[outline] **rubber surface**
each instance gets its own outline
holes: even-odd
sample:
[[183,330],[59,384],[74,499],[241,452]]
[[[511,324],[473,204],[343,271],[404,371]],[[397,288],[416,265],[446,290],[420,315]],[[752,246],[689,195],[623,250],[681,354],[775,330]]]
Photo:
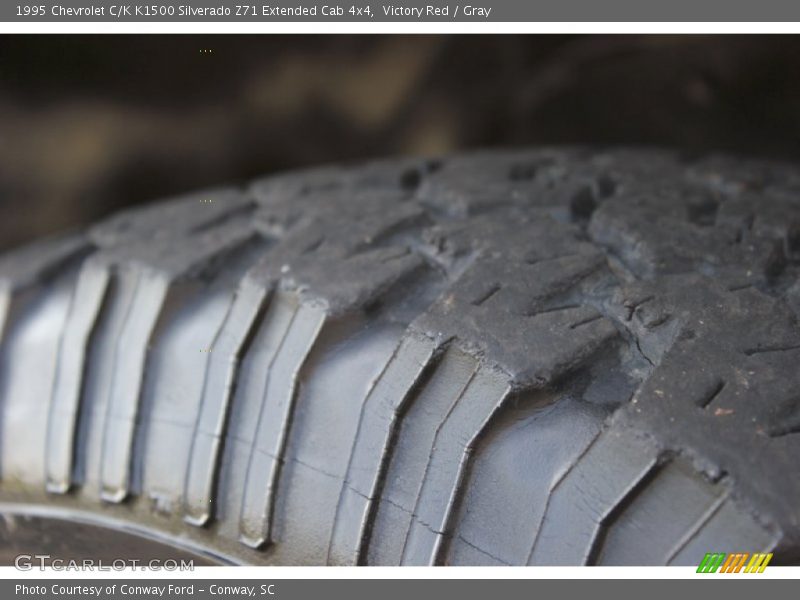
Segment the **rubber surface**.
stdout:
[[689,158],[651,150],[595,151],[577,148],[465,155],[434,161],[388,161],[353,167],[331,167],[268,178],[239,189],[210,190],[122,213],[79,234],[48,240],[6,255],[0,263],[0,501],[77,510],[146,526],[231,560],[259,564],[698,564],[706,552],[775,551],[775,562],[797,563],[800,545],[800,326],[800,171],[789,166],[718,158]]

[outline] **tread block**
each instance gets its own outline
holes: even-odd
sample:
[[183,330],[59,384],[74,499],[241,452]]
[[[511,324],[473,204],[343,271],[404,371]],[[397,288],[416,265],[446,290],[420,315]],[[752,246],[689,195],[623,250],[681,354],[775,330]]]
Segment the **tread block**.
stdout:
[[270,541],[276,487],[291,419],[296,390],[297,376],[326,319],[325,312],[315,307],[301,304],[298,308],[276,354],[268,376],[254,443],[250,450],[240,518],[240,541],[251,547],[257,548]]
[[65,272],[46,285],[31,287],[15,294],[10,303],[8,324],[0,345],[0,396],[3,412],[0,422],[0,474],[4,480],[13,480],[43,490],[45,483],[45,452],[47,436],[47,413],[54,383],[59,346],[74,287],[74,273]]
[[[95,313],[97,341],[90,341],[90,347],[96,343],[103,347],[102,353],[91,348],[86,354],[85,390],[79,403],[86,407],[80,430],[82,439],[77,453],[80,478],[98,485],[100,497],[109,502],[120,503],[130,492],[133,474],[135,445],[148,350],[159,325],[177,311],[202,281],[198,276],[210,277],[223,263],[251,245],[254,235],[250,225],[236,220],[188,236],[160,239],[107,249],[96,255],[95,260],[115,270],[114,287],[119,287],[120,293],[112,292],[106,305],[111,318]],[[63,354],[66,361],[70,352],[81,352],[80,348],[68,347]],[[73,339],[80,344],[82,335]]]
[[0,256],[0,341],[5,335],[5,331],[12,314],[12,308],[19,303],[15,302],[15,298],[37,283],[43,283],[50,277],[57,276],[58,272],[69,262],[89,253],[93,247],[84,235],[69,235],[56,237],[31,244]]
[[356,564],[362,559],[374,509],[375,498],[382,484],[391,447],[397,430],[400,414],[409,400],[413,389],[437,351],[439,342],[411,331],[401,341],[394,355],[376,381],[363,404],[357,430],[339,500],[328,555],[328,563],[340,565]]
[[684,539],[676,546],[668,560],[668,564],[673,565],[698,566],[707,552],[772,552],[780,539],[756,521],[751,515],[737,507],[735,503],[728,500],[702,516]]
[[222,530],[226,536],[238,539],[240,531],[240,517],[242,505],[241,491],[245,488],[250,456],[256,442],[256,435],[272,366],[299,308],[299,300],[295,294],[277,289],[270,293],[263,319],[256,331],[251,344],[243,358],[239,371],[237,385],[230,403],[230,420],[223,434],[222,452],[219,479],[219,495],[215,506]]
[[235,283],[238,270],[233,268],[208,285],[188,288],[179,309],[164,313],[158,333],[154,336],[149,353],[149,361],[140,403],[140,421],[136,436],[134,482],[153,502],[153,508],[160,512],[170,514],[179,510],[182,503],[187,470],[191,459],[192,440],[203,398],[203,385],[212,363],[214,353],[225,349],[213,347],[234,307]]
[[268,290],[246,277],[237,292],[236,297],[223,325],[212,343],[210,362],[203,385],[202,400],[194,428],[190,458],[184,486],[184,520],[194,525],[204,525],[212,517],[217,475],[220,459],[220,445],[224,434],[236,371],[243,347],[249,336],[268,295]]
[[368,391],[394,353],[405,329],[398,324],[385,324],[373,322],[368,315],[332,322],[317,341],[315,350],[306,366],[302,386],[298,388],[298,396],[280,479],[275,511],[273,534],[276,543],[270,554],[274,560],[283,564],[325,564],[339,498],[345,476],[361,410]]
[[165,276],[157,274],[150,275],[143,273],[139,282],[126,319],[121,331],[115,350],[114,374],[111,383],[103,435],[100,479],[102,499],[109,502],[120,503],[128,496],[130,481],[134,435],[139,411],[139,402],[148,347],[150,339],[170,290],[170,282]]
[[518,409],[504,413],[496,429],[490,428],[489,435],[476,454],[475,462],[465,488],[465,495],[445,563],[457,565],[484,565],[488,557],[503,564],[516,565],[525,564],[542,519],[551,490],[599,433],[606,415],[605,411],[584,401],[557,393],[534,391],[550,395],[550,399],[521,398]]
[[528,559],[528,564],[539,565],[585,565],[591,558],[598,534],[608,518],[655,466],[657,458],[656,451],[647,443],[637,438],[628,431],[619,431],[612,427],[599,436],[583,455],[558,483],[552,491],[542,523]]
[[631,502],[618,517],[609,524],[604,536],[596,564],[605,565],[662,565],[667,563],[673,550],[687,532],[692,530],[695,523],[725,500],[728,492],[724,486],[709,484],[690,467],[674,460],[659,470],[653,479]]
[[450,534],[451,518],[462,491],[462,485],[468,460],[475,446],[476,440],[487,424],[501,407],[510,390],[507,374],[485,368],[476,370],[475,375],[455,402],[437,431],[426,468],[424,481],[414,509],[414,519],[406,537],[402,560],[403,564],[433,565],[442,561],[441,553],[444,536]]
[[413,398],[401,421],[385,477],[385,483],[380,495],[376,500],[376,512],[370,538],[367,562],[372,565],[392,565],[401,563],[405,539],[415,517],[414,509],[426,476],[426,469],[439,429],[456,402],[465,394],[468,386],[476,375],[478,364],[475,359],[452,345],[445,350],[430,376]]
[[83,387],[78,410],[78,432],[76,440],[74,483],[80,484],[83,491],[96,496],[100,494],[99,482],[105,419],[111,392],[116,356],[116,348],[135,298],[141,272],[128,264],[114,268],[113,276],[109,280],[106,300],[97,318],[97,322],[86,352],[86,362]]
[[53,493],[65,493],[71,488],[73,481],[74,456],[76,449],[75,435],[78,428],[78,414],[83,387],[83,381],[89,341],[107,293],[112,275],[110,267],[101,261],[88,260],[84,263],[77,280],[60,344],[54,385],[48,415],[48,429],[46,451],[47,470],[46,489]]
[[67,262],[85,255],[92,249],[92,244],[84,234],[58,236],[33,243],[0,256],[0,289],[15,291],[21,290],[34,284],[43,282],[51,276],[56,275]]

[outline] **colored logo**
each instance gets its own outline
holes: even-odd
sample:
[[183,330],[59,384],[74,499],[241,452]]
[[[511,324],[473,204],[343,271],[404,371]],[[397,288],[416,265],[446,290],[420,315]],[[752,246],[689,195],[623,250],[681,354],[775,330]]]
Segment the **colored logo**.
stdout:
[[703,559],[697,569],[696,573],[737,573],[741,572],[746,573],[763,573],[773,556],[773,553],[733,553],[729,554],[723,553],[706,553]]

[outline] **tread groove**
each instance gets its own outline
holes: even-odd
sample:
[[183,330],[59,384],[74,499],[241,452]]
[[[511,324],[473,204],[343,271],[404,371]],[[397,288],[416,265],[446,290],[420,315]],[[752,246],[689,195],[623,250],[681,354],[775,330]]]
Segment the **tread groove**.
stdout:
[[[261,423],[264,418],[266,406],[266,398],[274,364],[287,338],[299,310],[299,306],[295,300],[292,304],[291,314],[284,322],[279,332],[279,338],[265,368],[265,378],[261,390],[256,429],[253,440],[251,439],[244,485],[244,491],[241,501],[242,505],[239,520],[239,540],[246,545],[257,549],[268,541],[266,528],[263,522],[267,520],[264,514],[259,515],[259,508],[247,506],[258,502],[258,489],[250,491],[252,487],[251,478],[253,474],[253,463],[258,443],[257,438]],[[250,495],[257,496],[251,499]],[[255,523],[248,522],[253,519]]]
[[73,484],[73,473],[78,447],[74,437],[79,425],[88,347],[102,310],[109,294],[110,279],[114,277],[107,266],[99,266],[87,261],[78,277],[71,301],[69,312],[59,346],[56,371],[48,415],[48,429],[45,452],[47,461],[46,488],[48,492],[62,494],[67,493]]
[[403,337],[395,354],[368,393],[362,405],[359,422],[339,500],[328,555],[328,564],[363,564],[372,530],[375,508],[375,500],[381,492],[400,420],[405,407],[410,403],[418,384],[436,362],[440,347],[433,339],[410,332]]
[[[230,413],[230,404],[234,391],[241,356],[246,353],[254,338],[256,330],[262,325],[270,292],[252,285],[240,290],[215,338],[214,347],[227,334],[231,340],[228,347],[221,350],[226,353],[223,366],[225,372],[214,379],[214,360],[223,361],[212,353],[211,364],[205,375],[200,409],[195,424],[184,486],[184,520],[192,525],[203,526],[213,517],[221,454]],[[244,312],[241,323],[232,323],[239,311]]]

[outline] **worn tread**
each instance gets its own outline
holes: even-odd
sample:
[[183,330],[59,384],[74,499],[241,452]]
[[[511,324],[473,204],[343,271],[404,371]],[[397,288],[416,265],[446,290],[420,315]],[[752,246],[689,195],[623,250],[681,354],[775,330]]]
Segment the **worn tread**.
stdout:
[[470,154],[438,160],[380,161],[357,167],[326,167],[257,180],[244,188],[209,190],[120,213],[80,234],[38,243],[0,258],[0,496],[111,512],[193,540],[247,564],[694,564],[705,551],[772,551],[785,563],[800,559],[798,357],[800,353],[800,170],[786,165],[712,157],[689,160],[662,151],[573,148]]

